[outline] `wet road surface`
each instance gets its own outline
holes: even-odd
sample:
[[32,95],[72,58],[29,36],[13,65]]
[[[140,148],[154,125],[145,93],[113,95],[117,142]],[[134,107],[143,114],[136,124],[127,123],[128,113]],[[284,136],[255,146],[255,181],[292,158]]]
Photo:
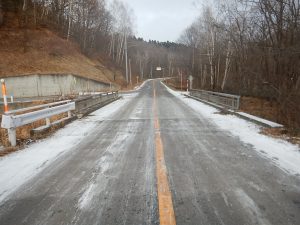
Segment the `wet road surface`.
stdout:
[[[221,130],[203,116],[198,114],[170,92],[157,80],[148,82],[135,94],[130,94],[132,99],[115,114],[105,120],[97,120],[91,115],[86,119],[87,123],[96,123],[94,130],[75,148],[62,155],[50,165],[10,196],[0,207],[0,225],[42,225],[77,224],[87,225],[100,224],[106,225],[121,224],[135,225],[150,224],[221,224],[235,225],[252,224],[279,224],[292,225],[300,224],[300,179],[281,170],[253,150],[251,146],[245,144],[225,131]],[[170,220],[163,217],[168,215]]]

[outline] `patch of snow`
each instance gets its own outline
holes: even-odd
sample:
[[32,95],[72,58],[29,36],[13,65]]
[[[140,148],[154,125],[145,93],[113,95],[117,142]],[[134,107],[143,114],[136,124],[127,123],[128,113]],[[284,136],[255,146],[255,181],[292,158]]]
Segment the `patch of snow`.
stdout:
[[135,89],[136,91],[142,89],[140,88],[144,87],[145,84],[149,81],[151,80],[147,80],[145,81],[139,86],[134,87],[134,91]]
[[248,181],[248,185],[249,185],[256,190],[260,192],[264,192],[264,188],[263,190],[259,185],[254,183],[255,182],[250,181],[249,183]]
[[76,146],[88,135],[94,132],[93,129],[98,125],[94,121],[98,121],[110,117],[115,113],[131,99],[130,94],[128,97],[114,102],[94,112],[91,117],[89,116],[80,120],[75,121],[63,128],[59,130],[52,136],[39,142],[33,144],[21,151],[16,152],[0,158],[0,202],[4,201],[7,197],[23,184],[36,175],[49,165],[56,159],[63,154],[71,150]]
[[111,160],[112,159],[110,159],[105,155],[101,157],[98,163],[98,167],[100,168],[100,172],[103,174],[105,174],[108,169],[110,168]]
[[[280,168],[287,172],[294,174],[300,174],[300,148],[296,145],[294,145],[284,140],[278,139],[273,138],[259,133],[261,127],[252,123],[237,117],[233,115],[223,115],[219,114],[217,109],[195,100],[184,96],[179,93],[168,88],[168,90],[180,99],[197,112],[208,119],[210,121],[214,122],[218,127],[231,133],[231,135],[238,137],[244,143],[252,145],[253,147],[261,156],[266,157],[272,161],[276,165]],[[274,158],[279,159],[274,162]]]
[[244,209],[246,209],[248,212],[253,224],[258,224],[271,225],[271,223],[265,218],[264,217],[261,211],[257,205],[253,200],[245,191],[241,189],[237,189],[235,192],[235,193]]
[[89,206],[89,204],[91,201],[93,197],[93,189],[95,188],[95,184],[93,183],[91,183],[87,189],[83,194],[79,200],[79,208],[82,209],[83,209]]
[[228,198],[224,192],[221,192],[221,194],[227,207],[229,207],[230,206],[228,200]]
[[167,86],[165,83],[161,82],[161,84],[163,84],[167,90],[171,93],[176,96],[185,95],[183,94],[188,94],[188,92],[186,91],[176,91]]

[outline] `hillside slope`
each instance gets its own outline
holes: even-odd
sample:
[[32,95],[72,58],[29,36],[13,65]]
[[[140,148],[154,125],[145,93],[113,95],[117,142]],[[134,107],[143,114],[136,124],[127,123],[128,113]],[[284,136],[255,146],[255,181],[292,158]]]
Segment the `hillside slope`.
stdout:
[[91,59],[80,53],[79,47],[74,43],[61,38],[51,31],[45,28],[33,29],[5,28],[0,28],[0,77],[4,77],[35,74],[73,74],[107,83],[111,82],[123,86],[125,83],[124,79],[120,72],[113,68],[108,68],[101,63],[99,59]]

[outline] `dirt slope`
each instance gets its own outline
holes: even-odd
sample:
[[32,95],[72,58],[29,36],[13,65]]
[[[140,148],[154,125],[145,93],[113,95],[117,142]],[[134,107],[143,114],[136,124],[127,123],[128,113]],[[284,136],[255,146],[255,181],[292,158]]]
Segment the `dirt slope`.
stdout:
[[99,60],[91,59],[81,54],[78,46],[74,43],[61,38],[52,32],[44,28],[27,30],[15,28],[0,28],[0,77],[5,77],[21,75],[38,74],[74,74],[108,83],[111,82],[118,83],[119,85],[123,85],[124,79],[119,71],[105,67]]

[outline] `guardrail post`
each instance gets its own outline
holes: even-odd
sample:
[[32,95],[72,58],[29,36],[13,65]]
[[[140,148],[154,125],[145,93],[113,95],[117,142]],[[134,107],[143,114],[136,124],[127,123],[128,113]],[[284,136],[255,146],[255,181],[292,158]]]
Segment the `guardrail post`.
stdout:
[[71,118],[72,116],[72,115],[71,111],[68,111],[68,118]]
[[16,145],[16,128],[10,128],[6,130],[8,131],[8,138],[10,143],[12,147],[15,147]]
[[240,97],[238,97],[237,100],[237,110],[239,110],[240,106]]
[[50,123],[50,118],[46,118],[46,125],[49,126],[50,126],[50,125],[51,121]]
[[187,89],[187,93],[189,90],[189,80],[187,80],[187,88],[186,86]]

